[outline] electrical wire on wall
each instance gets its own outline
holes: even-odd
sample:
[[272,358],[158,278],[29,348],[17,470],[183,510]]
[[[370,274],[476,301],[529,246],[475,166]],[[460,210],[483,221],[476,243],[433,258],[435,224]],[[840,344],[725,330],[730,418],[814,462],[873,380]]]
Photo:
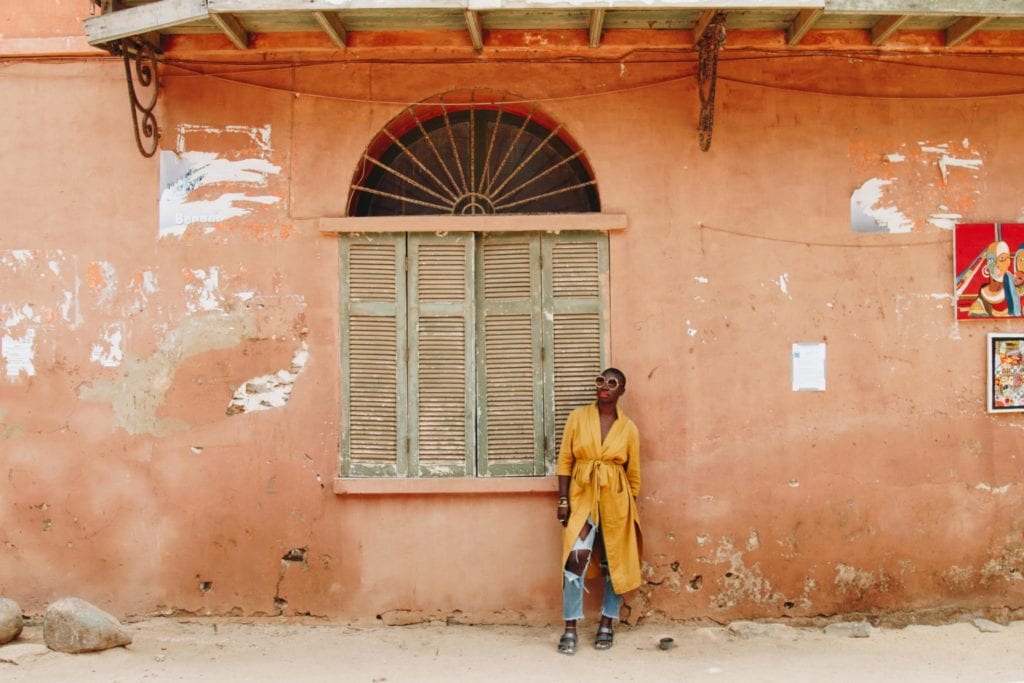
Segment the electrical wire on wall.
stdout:
[[[293,95],[354,103],[405,106],[410,102],[370,98],[347,97],[254,83],[237,77],[283,70],[313,68],[334,65],[489,65],[506,63],[582,65],[657,66],[689,67],[686,71],[635,85],[574,94],[531,98],[530,102],[554,102],[620,94],[695,79],[697,72],[697,60],[690,50],[676,49],[636,48],[614,58],[577,57],[557,58],[519,58],[497,57],[483,61],[475,59],[386,59],[380,58],[269,63],[252,63],[177,59],[164,57],[161,61],[164,66],[181,72],[166,74],[171,77],[209,78],[237,85]],[[893,67],[929,69],[966,75],[995,76],[1024,80],[1024,72],[1001,71],[887,58],[850,51],[841,52],[803,51],[796,53],[742,53],[741,49],[738,54],[722,54],[721,66],[727,73],[719,73],[718,80],[736,85],[762,88],[809,95],[886,100],[925,100],[952,101],[1024,96],[1024,86],[997,91],[965,94],[944,93],[910,94],[896,94],[827,90],[731,76],[727,74],[729,64],[761,60],[827,58]],[[669,56],[656,59],[643,59],[635,56],[651,52]],[[227,70],[207,71],[202,67],[231,67]]]

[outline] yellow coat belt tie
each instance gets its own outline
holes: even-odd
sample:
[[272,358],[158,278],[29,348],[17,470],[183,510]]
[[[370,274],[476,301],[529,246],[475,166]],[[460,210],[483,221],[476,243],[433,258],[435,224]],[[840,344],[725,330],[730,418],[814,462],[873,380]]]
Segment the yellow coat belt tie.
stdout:
[[607,489],[615,483],[619,483],[619,490],[623,490],[621,480],[625,475],[622,465],[610,461],[598,460],[579,460],[575,463],[574,474],[574,479],[578,486],[584,487],[589,483],[593,492],[590,515],[595,526],[600,526],[600,515],[599,506],[602,489]]

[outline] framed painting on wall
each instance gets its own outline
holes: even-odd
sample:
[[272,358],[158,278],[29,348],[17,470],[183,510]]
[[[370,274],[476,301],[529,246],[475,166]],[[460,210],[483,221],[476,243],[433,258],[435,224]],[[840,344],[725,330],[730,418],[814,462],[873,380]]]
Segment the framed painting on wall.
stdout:
[[989,333],[987,348],[987,411],[993,413],[1006,412],[1024,412],[1024,333]]
[[954,231],[954,301],[957,320],[1024,317],[1024,223],[987,223],[983,224],[958,224]]

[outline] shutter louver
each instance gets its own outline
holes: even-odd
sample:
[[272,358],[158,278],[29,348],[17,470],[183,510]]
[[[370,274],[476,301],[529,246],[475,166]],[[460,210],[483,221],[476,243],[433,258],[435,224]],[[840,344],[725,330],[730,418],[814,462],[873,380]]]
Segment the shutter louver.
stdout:
[[479,471],[489,475],[531,475],[543,466],[543,408],[540,343],[541,315],[541,284],[539,274],[539,238],[535,235],[486,235],[481,240],[478,259],[481,266],[478,288],[478,455]]
[[600,286],[599,275],[600,271],[598,242],[571,242],[569,243],[556,243],[551,246],[550,258],[553,298],[557,300],[570,299],[597,299],[600,294]]
[[555,313],[553,326],[554,364],[554,380],[553,384],[555,433],[559,438],[554,439],[554,444],[560,444],[561,430],[570,412],[575,408],[595,400],[594,378],[602,371],[600,340],[600,319],[597,313]]
[[546,285],[545,312],[550,311],[551,326],[545,342],[553,351],[545,369],[549,394],[545,412],[549,447],[546,456],[549,468],[553,466],[565,421],[572,410],[595,400],[594,377],[602,370],[606,354],[603,346],[606,309],[604,305],[607,267],[607,243],[604,235],[546,235],[544,253],[548,267],[545,272]]
[[351,316],[349,325],[350,343],[350,366],[349,379],[350,451],[352,460],[358,462],[395,462],[397,450],[397,399],[396,362],[397,354],[395,321],[384,318],[365,316]]
[[401,265],[404,257],[404,238],[387,236],[370,239],[348,238],[342,239],[342,298],[343,414],[343,473],[350,476],[403,474],[405,429],[405,318],[404,273]]
[[532,345],[532,329],[530,315],[488,316],[484,342],[487,366],[487,454],[489,462],[515,460],[521,460],[533,452],[533,419],[532,402],[523,400],[531,387],[532,366],[529,353]]
[[473,235],[442,237],[429,235],[410,235],[409,240],[410,270],[409,284],[410,296],[410,397],[411,471],[419,476],[463,476],[473,474],[475,420],[473,406],[474,368],[473,337],[474,331],[473,302]]

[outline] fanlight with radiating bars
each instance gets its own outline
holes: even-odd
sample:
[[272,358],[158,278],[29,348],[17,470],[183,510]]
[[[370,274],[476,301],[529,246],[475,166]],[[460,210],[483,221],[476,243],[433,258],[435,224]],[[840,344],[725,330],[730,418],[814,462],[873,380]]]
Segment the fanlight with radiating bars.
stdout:
[[409,107],[389,122],[367,147],[353,178],[348,209],[349,216],[533,213],[573,213],[601,211],[596,182],[583,152],[560,123],[556,123],[536,105],[513,97],[474,90],[446,93]]

